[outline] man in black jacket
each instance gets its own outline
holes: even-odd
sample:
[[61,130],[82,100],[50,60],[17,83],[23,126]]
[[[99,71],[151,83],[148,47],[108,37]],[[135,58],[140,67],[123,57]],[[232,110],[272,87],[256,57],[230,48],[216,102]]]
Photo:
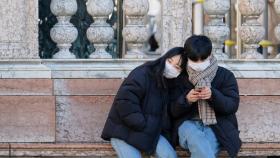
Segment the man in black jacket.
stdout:
[[237,112],[239,104],[239,94],[237,82],[232,72],[224,68],[218,66],[216,58],[212,54],[212,44],[209,38],[205,36],[198,36],[194,35],[187,40],[184,45],[185,51],[188,61],[185,75],[181,75],[176,79],[173,80],[169,85],[171,97],[171,113],[175,123],[175,128],[173,137],[175,141],[179,136],[179,143],[182,148],[189,149],[192,158],[215,158],[221,148],[225,149],[231,157],[236,157],[241,145],[241,141],[239,137],[238,125],[235,113]]

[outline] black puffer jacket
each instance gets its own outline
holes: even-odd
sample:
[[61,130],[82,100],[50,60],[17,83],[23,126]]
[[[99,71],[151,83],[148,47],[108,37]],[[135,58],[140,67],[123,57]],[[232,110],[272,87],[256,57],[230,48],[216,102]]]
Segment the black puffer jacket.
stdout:
[[141,151],[146,153],[151,154],[155,151],[156,147],[160,134],[167,133],[170,131],[170,121],[168,117],[167,111],[168,89],[162,90],[158,88],[149,66],[143,65],[133,70],[129,75],[124,81],[119,89],[112,106],[105,124],[101,137],[106,140],[110,140],[110,138],[118,138],[135,147]]
[[[217,138],[220,143],[227,151],[231,157],[235,157],[237,154],[241,146],[241,141],[239,135],[238,125],[235,113],[237,112],[239,104],[239,94],[237,82],[232,72],[224,68],[219,67],[215,77],[211,84],[212,96],[212,100],[208,102],[215,110],[217,120],[217,124],[210,126],[214,132]],[[186,120],[190,119],[196,115],[198,111],[197,104],[191,105],[186,101],[185,97],[194,86],[187,78],[189,78],[185,75],[181,75],[176,79],[172,80],[169,84],[170,97],[171,101],[171,114],[175,123],[175,127],[173,133],[173,143],[177,144],[178,138],[178,134],[177,134],[179,126]]]

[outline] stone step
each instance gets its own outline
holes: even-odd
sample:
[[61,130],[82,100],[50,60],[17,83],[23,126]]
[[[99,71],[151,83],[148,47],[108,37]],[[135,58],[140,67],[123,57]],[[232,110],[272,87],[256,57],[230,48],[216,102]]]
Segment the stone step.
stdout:
[[[0,156],[25,157],[103,157],[101,158],[108,157],[117,157],[113,149],[110,144],[104,143],[60,143],[55,144],[49,143],[8,143],[6,144],[0,144]],[[280,144],[276,143],[243,143],[241,150],[238,155],[241,156],[276,156],[276,155],[280,156]],[[183,158],[184,157],[189,157],[189,153],[177,146],[177,152],[179,157]],[[222,151],[219,157],[228,157],[226,152]]]

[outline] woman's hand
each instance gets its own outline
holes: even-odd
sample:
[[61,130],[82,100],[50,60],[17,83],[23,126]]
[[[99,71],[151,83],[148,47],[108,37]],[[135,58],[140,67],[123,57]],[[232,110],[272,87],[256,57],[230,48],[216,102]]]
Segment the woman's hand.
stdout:
[[198,94],[200,93],[198,92],[193,89],[187,94],[186,98],[189,103],[193,103],[198,101],[199,97]]

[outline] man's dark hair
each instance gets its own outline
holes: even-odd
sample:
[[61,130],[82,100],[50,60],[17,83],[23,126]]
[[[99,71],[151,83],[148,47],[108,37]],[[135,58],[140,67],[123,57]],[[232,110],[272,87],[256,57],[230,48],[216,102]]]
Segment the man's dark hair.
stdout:
[[202,35],[194,35],[190,37],[186,40],[186,41],[184,45],[185,53],[186,57],[192,60],[193,61],[204,60],[209,57],[212,51],[212,43],[210,39],[206,36]]

